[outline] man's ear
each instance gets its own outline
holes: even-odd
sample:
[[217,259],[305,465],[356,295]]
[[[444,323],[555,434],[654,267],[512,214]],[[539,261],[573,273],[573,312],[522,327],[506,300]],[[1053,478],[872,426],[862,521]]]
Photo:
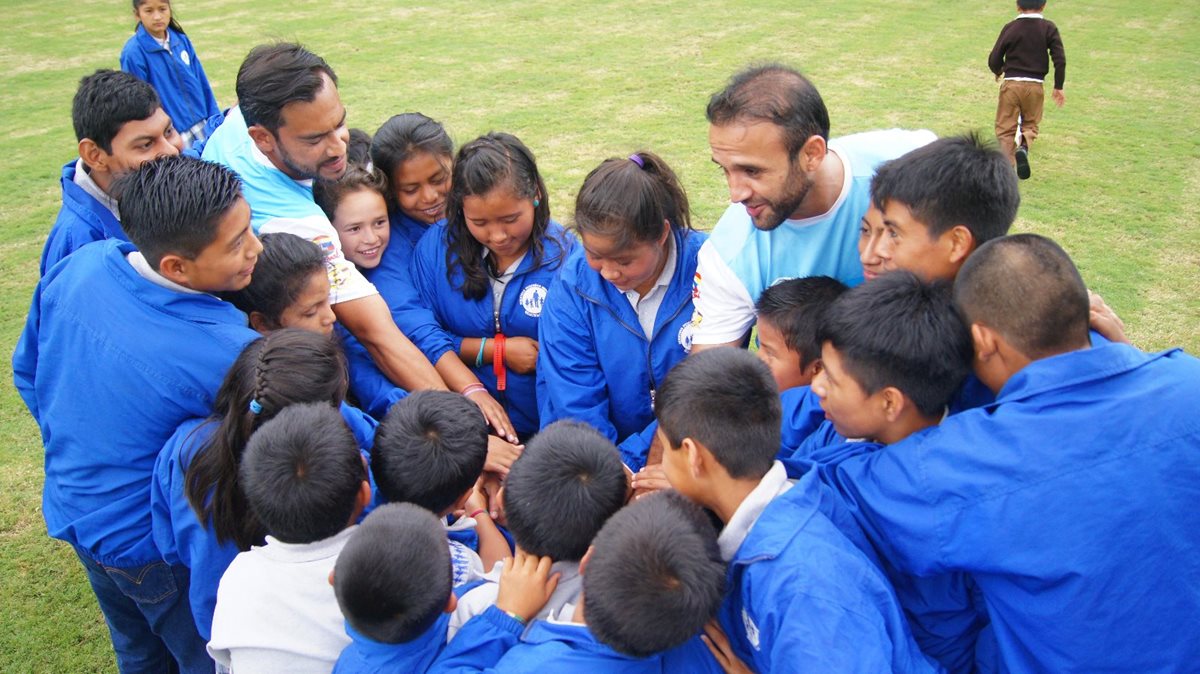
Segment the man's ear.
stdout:
[[80,157],[89,168],[94,171],[109,172],[108,162],[111,156],[108,152],[106,152],[90,138],[85,138],[78,143],[78,152]]
[[275,153],[277,141],[275,135],[264,127],[256,124],[248,127],[248,133],[257,147],[263,154],[270,155]]
[[810,173],[816,171],[827,154],[828,149],[825,139],[818,135],[812,135],[805,142],[798,153],[796,160],[803,171]]
[[586,568],[589,564],[594,552],[594,545],[589,545],[588,549],[580,560],[578,567],[578,572],[582,575],[586,573]]
[[191,261],[181,255],[168,253],[162,256],[159,262],[158,269],[158,273],[167,279],[179,285],[189,287],[190,280],[188,275]]
[[963,225],[956,225],[943,235],[951,237],[948,242],[950,247],[949,252],[949,261],[957,267],[961,266],[976,247],[975,237],[967,227]]

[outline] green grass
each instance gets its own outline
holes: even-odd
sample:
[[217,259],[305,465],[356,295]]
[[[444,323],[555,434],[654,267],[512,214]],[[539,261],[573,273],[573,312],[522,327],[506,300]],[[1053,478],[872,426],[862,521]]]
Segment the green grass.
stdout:
[[[694,204],[697,223],[708,229],[728,202],[724,181],[709,160],[703,109],[708,96],[738,67],[755,60],[782,60],[802,68],[819,86],[831,111],[834,135],[890,126],[931,128],[940,134],[992,127],[996,88],[984,60],[1013,3],[844,0],[749,2],[583,2],[445,1],[427,8],[378,3],[182,1],[174,8],[202,57],[221,104],[232,103],[236,69],[250,46],[273,38],[302,41],[336,67],[352,125],[372,130],[393,113],[417,110],[443,121],[460,143],[493,128],[517,133],[538,155],[557,218],[570,221],[570,203],[584,175],[603,158],[646,147],[662,154],[680,173]],[[1178,345],[1200,353],[1200,238],[1195,215],[1200,208],[1200,81],[1200,5],[1191,0],[1138,3],[1101,0],[1094,2],[1051,2],[1048,15],[1060,25],[1069,59],[1066,108],[1047,110],[1016,229],[1050,234],[1071,252],[1087,280],[1125,319],[1130,336],[1146,350]],[[58,168],[74,154],[69,105],[79,77],[98,67],[113,67],[132,26],[126,3],[87,0],[56,8],[29,0],[3,0],[4,38],[0,45],[0,185],[0,216],[5,234],[0,269],[0,346],[11,353],[36,280],[38,253],[59,203]],[[36,428],[7,380],[0,393],[0,668],[15,671],[94,671],[114,668],[105,628],[78,564],[67,546],[47,539],[40,513],[41,448]]]

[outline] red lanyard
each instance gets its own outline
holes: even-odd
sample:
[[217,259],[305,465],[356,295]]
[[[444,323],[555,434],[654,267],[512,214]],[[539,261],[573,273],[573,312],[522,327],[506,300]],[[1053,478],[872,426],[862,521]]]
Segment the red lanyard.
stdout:
[[505,344],[506,338],[504,334],[497,333],[494,338],[493,357],[493,370],[496,377],[498,391],[502,391],[506,390]]

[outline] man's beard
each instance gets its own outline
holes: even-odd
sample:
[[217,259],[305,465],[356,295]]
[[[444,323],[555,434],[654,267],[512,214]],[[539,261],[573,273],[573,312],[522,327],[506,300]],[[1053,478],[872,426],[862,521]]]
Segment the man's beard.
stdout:
[[770,214],[770,220],[764,221],[753,220],[754,226],[761,231],[770,231],[778,227],[792,215],[800,206],[809,193],[813,185],[813,181],[807,179],[805,175],[794,167],[789,167],[788,184],[799,183],[794,190],[786,193],[780,200],[767,200],[767,211],[763,215]]

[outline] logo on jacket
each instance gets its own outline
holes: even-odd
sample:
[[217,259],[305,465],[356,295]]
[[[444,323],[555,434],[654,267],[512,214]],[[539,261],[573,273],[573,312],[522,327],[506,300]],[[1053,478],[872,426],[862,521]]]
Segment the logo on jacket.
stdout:
[[690,352],[693,340],[695,326],[694,321],[688,321],[681,326],[677,334],[677,341],[685,352]]
[[538,284],[530,284],[523,289],[519,297],[519,301],[527,316],[536,318],[540,316],[546,298],[547,290],[545,286]]
[[747,639],[751,645],[756,650],[760,650],[760,636],[758,628],[751,618],[747,610],[743,607],[741,615]]
[[181,61],[186,65],[190,66],[190,59],[189,55],[187,51],[180,51],[180,57]]

